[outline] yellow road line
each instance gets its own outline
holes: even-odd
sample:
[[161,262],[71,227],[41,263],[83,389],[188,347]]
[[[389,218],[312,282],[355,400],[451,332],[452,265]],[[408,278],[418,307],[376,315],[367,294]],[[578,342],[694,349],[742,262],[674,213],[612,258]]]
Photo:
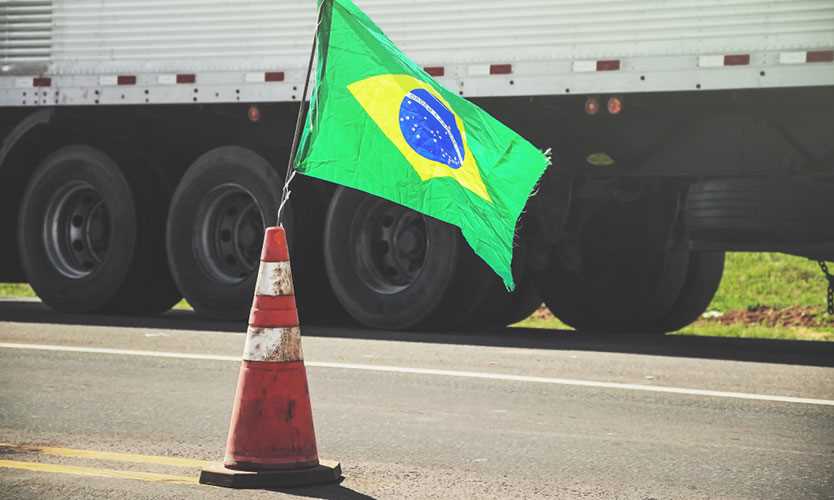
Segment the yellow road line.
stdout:
[[42,472],[48,472],[93,477],[97,477],[140,480],[144,481],[171,484],[198,484],[197,477],[181,476],[142,472],[124,471],[73,466],[41,463],[25,462],[9,460],[0,460],[0,468],[6,468]]
[[152,464],[191,468],[204,468],[212,463],[208,461],[174,457],[142,455],[138,454],[75,449],[71,449],[55,447],[46,447],[19,445],[0,443],[0,450],[4,449],[13,451],[28,452],[56,456],[122,462]]

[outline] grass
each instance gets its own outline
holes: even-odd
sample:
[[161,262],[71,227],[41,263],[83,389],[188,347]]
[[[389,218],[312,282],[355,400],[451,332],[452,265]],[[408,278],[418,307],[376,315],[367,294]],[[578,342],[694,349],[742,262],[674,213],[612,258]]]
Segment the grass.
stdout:
[[761,305],[779,308],[794,306],[810,306],[824,309],[827,283],[817,263],[804,258],[772,253],[732,253],[727,255],[724,276],[718,292],[710,305],[710,310],[725,312]]
[[571,326],[567,325],[557,318],[552,316],[546,316],[539,314],[535,313],[526,319],[511,326],[511,327],[542,329],[574,330]]
[[[824,318],[826,282],[816,263],[802,258],[772,253],[733,253],[727,255],[725,271],[721,285],[708,310],[720,313],[743,310],[760,306],[772,307],[777,309],[799,306],[810,308]],[[682,335],[697,335],[726,337],[834,341],[834,322],[810,326],[773,326],[739,323],[721,324],[713,320],[702,319],[675,334]],[[512,326],[527,328],[540,328],[570,330],[570,327],[551,315],[539,310],[527,319]],[[16,284],[0,283],[0,297],[35,297],[33,290],[27,284]],[[176,309],[191,309],[185,300],[175,306]]]
[[[727,255],[723,280],[708,310],[723,313],[736,310],[743,310],[759,306],[765,306],[780,309],[795,306],[805,306],[813,309],[821,318],[825,318],[827,282],[817,263],[803,258],[774,253],[732,253]],[[769,326],[758,324],[723,324],[707,320],[701,320],[681,330],[678,334],[726,337],[826,341],[834,341],[834,326],[827,324],[808,326]]]
[[181,299],[178,303],[174,305],[173,309],[178,310],[192,310],[192,308],[188,302],[184,299]]
[[773,327],[761,325],[737,324],[727,325],[703,321],[699,321],[674,334],[677,335],[689,335],[719,337],[751,338],[760,339],[799,340],[824,341],[834,341],[834,329],[823,327],[783,327],[779,326]]
[[36,295],[28,284],[12,283],[0,283],[0,297],[35,297]]
[[[828,327],[788,327],[744,324],[740,323],[727,325],[703,320],[695,323],[672,335],[693,336],[720,337],[761,339],[790,340],[834,341],[834,328]],[[565,324],[556,317],[542,318],[535,315],[514,325],[512,327],[569,330],[573,330],[571,326]]]

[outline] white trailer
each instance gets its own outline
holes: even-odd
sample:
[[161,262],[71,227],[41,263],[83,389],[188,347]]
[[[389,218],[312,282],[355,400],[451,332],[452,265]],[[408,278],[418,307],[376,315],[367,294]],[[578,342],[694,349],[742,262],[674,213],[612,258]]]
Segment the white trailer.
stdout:
[[[699,316],[718,287],[725,250],[783,251],[819,259],[834,257],[834,134],[834,4],[829,0],[523,0],[511,2],[496,0],[356,0],[390,37],[443,85],[475,101],[543,147],[553,147],[557,162],[531,203],[520,235],[516,274],[522,290],[507,295],[449,227],[362,194],[304,180],[299,183],[293,220],[303,314],[331,317],[343,310],[370,327],[405,328],[426,325],[507,324],[544,300],[564,320],[582,329],[676,329]],[[46,303],[60,310],[158,312],[184,295],[199,313],[220,317],[244,317],[250,300],[262,228],[273,220],[315,24],[314,0],[0,0],[0,224],[11,243],[0,248],[0,280],[29,281]]]
[[[834,75],[829,64],[834,43],[834,4],[826,0],[649,1],[637,0],[582,2],[573,0],[424,2],[367,0],[357,2],[407,54],[430,69],[444,85],[472,97],[522,96],[816,86],[834,84]],[[8,0],[0,3],[3,37],[0,41],[0,102],[4,106],[194,103],[241,102],[276,102],[297,100],[304,79],[315,18],[314,0],[252,1],[200,0],[93,1],[81,0]]]

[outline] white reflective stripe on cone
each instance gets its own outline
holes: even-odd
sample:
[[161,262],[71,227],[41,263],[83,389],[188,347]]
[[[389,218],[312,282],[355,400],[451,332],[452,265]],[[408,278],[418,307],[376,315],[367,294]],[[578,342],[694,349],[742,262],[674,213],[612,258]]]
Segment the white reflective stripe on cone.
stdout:
[[262,328],[249,326],[243,353],[243,361],[287,362],[303,360],[300,332],[300,327]]
[[294,291],[290,263],[288,262],[261,262],[257,282],[256,291],[256,295],[276,296],[290,295],[294,295]]

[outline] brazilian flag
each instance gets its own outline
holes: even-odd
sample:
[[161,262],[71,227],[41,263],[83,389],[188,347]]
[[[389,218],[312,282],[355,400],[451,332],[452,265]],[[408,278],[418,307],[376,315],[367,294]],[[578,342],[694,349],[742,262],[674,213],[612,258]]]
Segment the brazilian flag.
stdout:
[[470,246],[503,280],[508,289],[514,289],[511,265],[516,223],[534,186],[550,162],[546,155],[481,109],[435,82],[423,69],[405,56],[367,15],[349,0],[325,0],[320,5],[316,82],[295,165],[301,173],[370,193],[459,227]]

